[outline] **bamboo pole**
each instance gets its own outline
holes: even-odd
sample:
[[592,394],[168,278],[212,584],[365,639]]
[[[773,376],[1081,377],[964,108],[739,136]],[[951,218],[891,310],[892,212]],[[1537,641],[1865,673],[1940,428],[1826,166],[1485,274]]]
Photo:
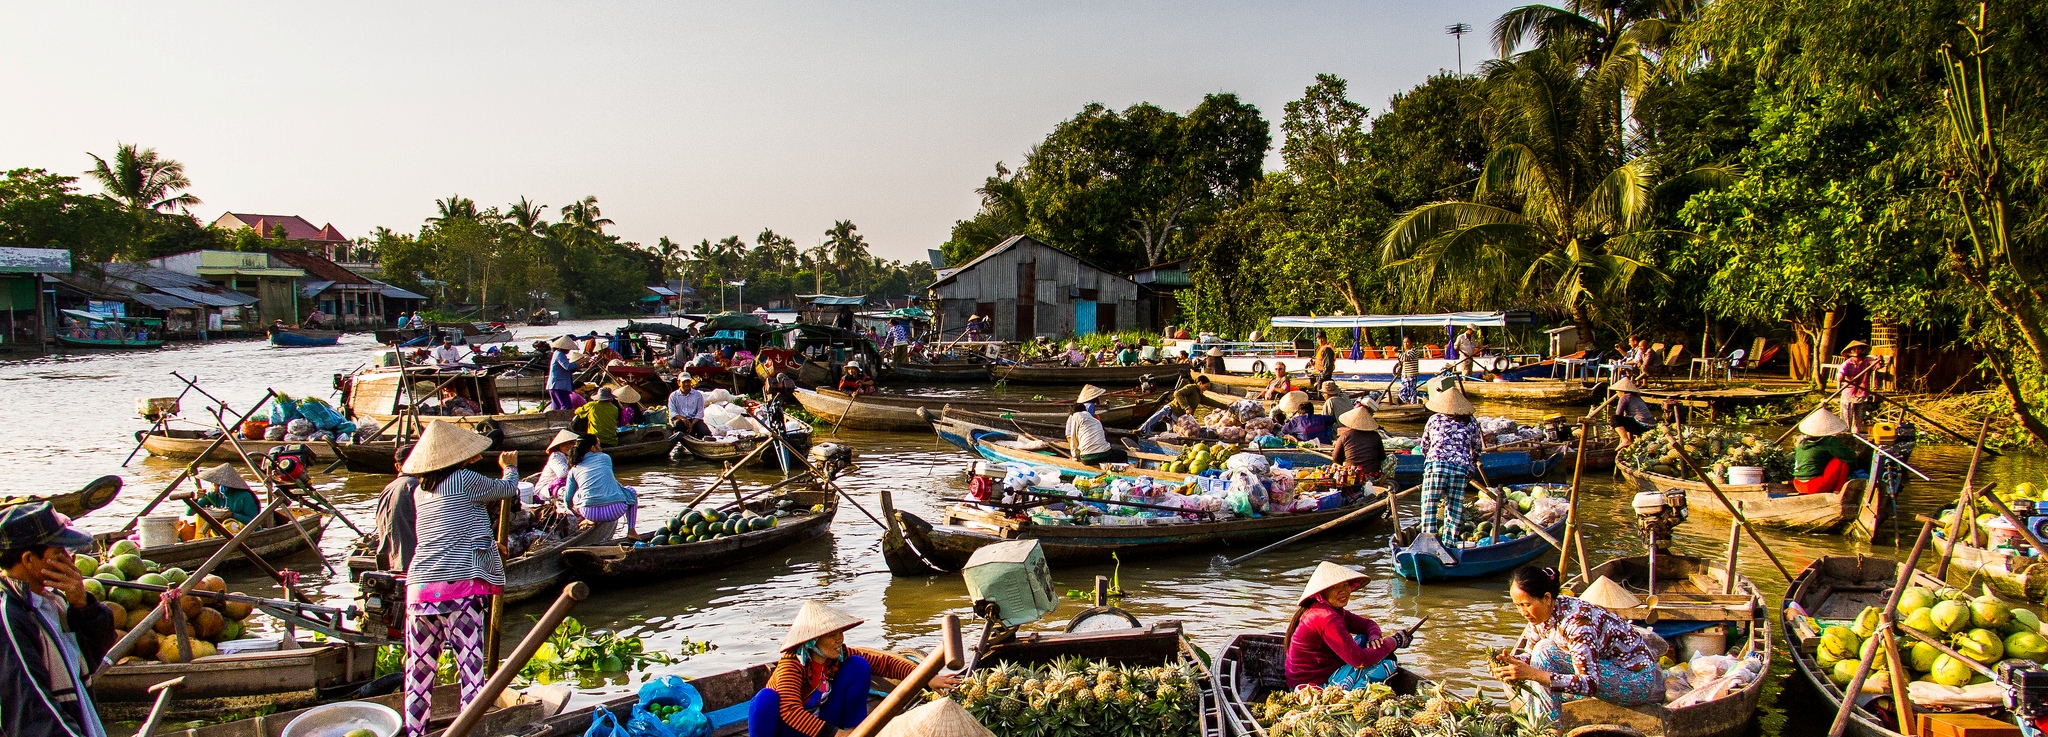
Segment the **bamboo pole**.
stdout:
[[1888,627],[1876,633],[1883,638],[1882,646],[1888,662],[1888,672],[1890,676],[1890,686],[1894,701],[1894,707],[1900,732],[1905,735],[1915,735],[1917,718],[1909,694],[1908,678],[1904,660],[1901,656],[1893,629]]
[[[872,737],[906,705],[926,688],[932,678],[945,668],[959,668],[966,663],[958,616],[949,614],[941,620],[941,645],[930,653],[893,689],[864,721],[846,733],[846,737]],[[451,731],[448,737],[463,737]]]
[[573,582],[564,587],[563,591],[536,623],[506,661],[495,669],[480,693],[465,703],[459,715],[444,733],[444,737],[467,737],[512,680],[566,617],[571,609],[590,594],[588,585],[582,582]]
[[[1565,546],[1561,541],[1549,534],[1522,513],[1497,489],[1482,486],[1468,479],[1468,484],[1480,490],[1483,495],[1491,496],[1496,502],[1497,512],[1505,510],[1517,520],[1529,526],[1533,534],[1541,538],[1558,550],[1565,551]],[[1494,535],[1500,535],[1497,529]]]
[[1386,498],[1369,504],[1345,515],[1243,555],[1224,561],[1224,565],[1233,566],[1258,555],[1341,526],[1369,513],[1384,507],[1392,510],[1399,498],[1415,492],[1421,487],[1417,486],[1394,493],[1390,493]]
[[[486,665],[494,670],[499,664],[499,643],[504,611],[504,596],[502,592],[492,595],[488,614],[486,644]],[[517,499],[503,499],[498,502],[498,516],[495,532],[495,542],[502,556],[510,533],[510,521],[517,507]]]
[[1674,450],[1679,453],[1682,462],[1690,472],[1702,481],[1765,554],[1788,582],[1793,581],[1793,576],[1763,540],[1746,518],[1743,512],[1725,495],[1714,481],[1697,467],[1684,447],[1683,442],[1667,424],[1664,429],[1667,436],[1672,441]]
[[[1560,558],[1558,566],[1559,580],[1563,580],[1568,577],[1572,543],[1580,538],[1578,527],[1578,507],[1586,448],[1592,425],[1589,416],[1579,420],[1579,436],[1575,454],[1572,484],[1568,497],[1568,509],[1564,540],[1566,545],[1560,552]],[[1586,561],[1581,553],[1580,566],[1582,572],[1586,567]]]
[[[1953,557],[1954,544],[1959,541],[1966,520],[1975,517],[1970,512],[1974,510],[1974,480],[1982,459],[1985,439],[1988,432],[1989,418],[1988,414],[1982,421],[1972,458],[1962,488],[1959,492],[1957,512],[1945,539],[1950,542],[1945,548],[1935,574],[1937,578],[1946,581],[1947,572]],[[1974,537],[1974,524],[1971,528]]]
[[[1848,727],[1851,715],[1856,706],[1856,698],[1873,667],[1880,639],[1874,635],[1864,641],[1860,654],[1860,666],[1842,691],[1843,696],[1829,732],[1829,737],[1842,737]],[[1934,524],[1925,522],[1908,557],[1899,567],[1896,579],[1880,618],[1880,628],[1887,631],[1894,629],[1898,605],[1916,568],[1921,555],[1930,540]]]
[[[113,646],[102,659],[102,666],[110,666],[129,653],[143,634],[149,631],[156,621],[165,614],[167,606],[175,606],[176,596],[181,596],[214,570],[230,551],[243,545],[247,537],[257,529],[254,525],[247,525],[235,533],[232,537],[189,574],[187,580],[166,593],[143,619],[131,625],[130,632]],[[274,513],[283,501],[283,497],[274,497],[263,512],[262,517]]]

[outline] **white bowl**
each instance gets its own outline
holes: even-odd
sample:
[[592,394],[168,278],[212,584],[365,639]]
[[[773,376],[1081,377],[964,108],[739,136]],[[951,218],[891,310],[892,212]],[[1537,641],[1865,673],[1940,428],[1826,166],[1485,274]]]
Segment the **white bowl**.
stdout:
[[381,737],[394,737],[402,730],[403,722],[399,713],[389,707],[373,703],[352,701],[325,705],[313,708],[294,718],[285,727],[281,737],[342,737],[352,730],[367,729]]

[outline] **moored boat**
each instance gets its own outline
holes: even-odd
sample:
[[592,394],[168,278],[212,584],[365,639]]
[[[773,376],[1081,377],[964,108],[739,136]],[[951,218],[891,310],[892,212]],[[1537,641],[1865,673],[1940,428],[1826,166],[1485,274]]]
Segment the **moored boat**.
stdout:
[[1020,463],[1035,466],[1056,468],[1062,476],[1088,478],[1105,475],[1141,476],[1169,482],[1180,483],[1188,480],[1189,475],[1152,469],[1133,464],[1123,468],[1111,469],[1082,462],[1054,452],[1042,452],[1011,447],[1001,443],[1015,441],[1016,435],[1009,433],[980,433],[969,438],[970,451],[994,463]]
[[[1221,712],[1231,734],[1241,737],[1265,737],[1269,734],[1253,709],[1271,694],[1288,692],[1285,669],[1286,640],[1284,633],[1242,634],[1234,636],[1215,660],[1214,677]],[[1407,667],[1401,667],[1384,683],[1397,695],[1416,695],[1432,683]]]
[[[508,689],[502,693],[479,722],[473,734],[486,735],[508,734],[520,727],[552,716],[559,712],[564,702],[561,698],[544,698],[538,695]],[[159,737],[283,737],[285,726],[312,707],[308,707],[172,732],[158,731]],[[454,721],[461,708],[459,684],[445,684],[434,688],[431,695],[433,716],[428,723],[429,736],[434,735]],[[395,692],[356,700],[385,706],[402,713],[404,693]],[[559,696],[568,696],[567,692],[559,692]]]
[[63,317],[72,321],[70,326],[55,331],[53,337],[58,344],[67,348],[121,350],[154,349],[163,346],[163,320],[155,318],[110,316],[69,309],[58,310]]
[[521,397],[546,397],[547,378],[546,374],[526,375],[508,373],[497,375],[493,380],[498,396]]
[[[1487,479],[1497,482],[1514,481],[1542,478],[1565,457],[1561,443],[1532,443],[1522,446],[1483,451],[1478,459]],[[1318,467],[1328,465],[1331,461],[1326,448],[1303,447],[1248,448],[1243,452],[1254,452],[1274,459],[1287,461],[1293,467]],[[1405,482],[1419,481],[1423,473],[1424,457],[1415,453],[1390,453],[1395,463],[1394,479]],[[1125,441],[1145,453],[1177,455],[1185,448],[1181,444],[1153,439]]]
[[2048,604],[2048,563],[2037,557],[2015,554],[1979,547],[1966,542],[1952,543],[1943,535],[1931,541],[1930,554],[1939,552],[1950,556],[1950,576],[1961,586],[1967,586],[1973,579],[1983,581],[1995,593],[2004,598],[2036,605]]
[[1126,384],[1138,382],[1148,377],[1155,382],[1168,385],[1188,375],[1191,367],[1184,363],[1142,364],[1115,366],[1073,366],[1060,364],[1011,364],[994,366],[989,369],[990,376],[997,380],[1015,383],[1044,384]]
[[[304,509],[288,509],[295,516],[294,524],[273,524],[250,533],[243,541],[245,546],[267,562],[274,563],[283,557],[309,550],[315,550],[325,530],[326,514]],[[138,553],[143,559],[155,562],[166,568],[173,567],[195,569],[228,542],[229,538],[216,536],[139,549]],[[219,564],[222,568],[249,564],[243,552],[236,550],[225,557]],[[95,536],[95,549],[105,549],[124,536],[113,533],[100,533]]]
[[[768,440],[767,436],[759,435],[723,440],[696,438],[683,435],[676,439],[695,458],[715,463],[737,461],[745,457],[757,447]],[[793,430],[786,433],[785,437],[797,453],[807,452],[813,441],[812,431],[807,427],[801,430]],[[754,466],[780,468],[783,462],[777,455],[778,451],[771,449],[755,457]],[[792,466],[801,465],[791,461]]]
[[[872,394],[854,396],[828,389],[800,390],[795,393],[798,400],[814,417],[851,429],[906,431],[928,430],[929,425],[916,411],[921,408],[935,412],[950,407],[1004,415],[1040,422],[1064,424],[1071,411],[1072,401],[1023,400],[1019,401],[929,396],[907,396]],[[1164,393],[1132,397],[1124,403],[1103,405],[1096,415],[1106,427],[1132,427],[1151,416],[1168,398]]]
[[54,511],[75,519],[110,503],[121,491],[123,483],[120,477],[111,475],[101,477],[89,483],[79,491],[47,496],[0,497],[0,507],[42,501],[50,503]]
[[[919,418],[926,420],[940,440],[962,450],[972,451],[971,440],[976,432],[1002,434],[1027,433],[1054,444],[1064,445],[1065,424],[1015,418],[1010,416],[962,410],[949,406],[936,412],[919,407]],[[1113,439],[1135,438],[1139,434],[1134,431],[1105,427],[1106,436]]]
[[179,714],[223,713],[226,709],[293,708],[314,704],[322,695],[367,682],[375,675],[376,645],[304,641],[295,649],[211,656],[184,663],[135,662],[105,667],[94,674],[91,685],[93,699],[106,719],[137,719],[147,712],[154,698],[148,687],[175,678],[184,678],[173,701]]
[[[428,367],[413,366],[402,369],[391,367],[375,367],[341,377],[342,405],[358,425],[372,424],[388,435],[417,436],[425,423],[443,420],[472,430],[487,424],[505,431],[534,430],[566,426],[574,414],[566,409],[537,412],[514,411],[499,400],[495,378],[484,371],[444,371]],[[442,415],[437,411],[442,389],[475,404],[479,413],[464,415]],[[412,413],[416,408],[419,412],[416,422]]]
[[[526,551],[504,562],[506,583],[502,590],[507,604],[525,601],[557,589],[570,575],[562,559],[562,551],[574,547],[594,545],[612,540],[619,524],[616,520],[610,522],[567,528],[567,535]],[[361,578],[364,573],[378,570],[376,556],[363,552],[374,548],[374,537],[366,536],[356,542],[357,553],[346,559],[351,579]]]
[[[1857,519],[1865,485],[1862,481],[1852,479],[1840,491],[1822,494],[1795,494],[1789,483],[1772,482],[1761,484],[1715,484],[1730,502],[1740,506],[1749,524],[1806,533],[1836,533]],[[1732,515],[1704,482],[1673,477],[1636,468],[1625,459],[1616,459],[1615,469],[1642,491],[1685,491],[1690,509],[1694,512],[1725,519]]]
[[337,458],[333,449],[326,442],[252,440],[222,441],[216,446],[215,441],[219,436],[218,431],[173,430],[137,430],[136,436],[144,451],[153,456],[185,461],[201,460],[201,452],[205,453],[203,460],[236,463],[240,463],[243,457],[236,451],[236,443],[252,457],[282,446],[305,446],[317,461],[330,462]]
[[989,366],[984,362],[967,360],[925,361],[911,360],[900,363],[888,363],[886,378],[895,381],[911,383],[986,381],[991,377]]
[[[1374,419],[1379,422],[1388,423],[1418,423],[1426,420],[1431,412],[1421,403],[1415,404],[1383,404],[1372,410]],[[1243,401],[1259,402],[1263,412],[1270,412],[1278,401],[1255,398],[1226,391],[1211,390],[1204,393],[1208,399],[1228,406]]]
[[[1453,541],[1441,541],[1452,560],[1448,562],[1437,556],[1418,551],[1398,540],[1405,538],[1413,541],[1416,527],[1412,525],[1397,533],[1389,543],[1390,554],[1398,575],[1405,579],[1423,582],[1475,578],[1509,571],[1555,550],[1545,538],[1528,530],[1521,537],[1494,542],[1497,538],[1487,538],[1469,547],[1452,547]],[[1542,530],[1553,539],[1561,541],[1566,519],[1557,519]],[[1467,498],[1478,492],[1467,490]],[[1511,516],[1503,521],[1514,521]]]
[[[1843,623],[1854,620],[1865,607],[1883,607],[1899,573],[1900,562],[1886,557],[1858,556],[1822,556],[1796,575],[1783,597],[1780,610],[1787,652],[1795,669],[1820,697],[1819,709],[1830,716],[1839,711],[1844,691],[1831,680],[1829,669],[1819,665],[1816,652],[1820,638],[1820,620]],[[1884,706],[1888,713],[1891,699],[1889,694],[1859,699],[1850,713],[1849,733],[1861,737],[1902,737],[1894,728],[1898,723],[1873,710],[1873,706]],[[1923,571],[1916,570],[1911,573],[1907,584],[1937,590],[1945,584]],[[1901,648],[1913,641],[1901,637]]]
[[1556,405],[1588,405],[1600,392],[1605,382],[1599,381],[1587,382],[1578,380],[1530,379],[1511,381],[1468,380],[1458,383],[1461,389],[1469,398],[1499,402]]
[[299,328],[283,328],[273,327],[267,330],[269,343],[274,346],[285,347],[309,347],[332,346],[338,344],[341,335],[340,331]]
[[[506,437],[501,433],[483,459],[468,467],[493,478],[498,472],[497,453],[516,450],[521,473],[539,471],[546,463],[548,452],[542,445],[558,431],[568,426],[564,425],[523,431],[516,437]],[[670,449],[666,429],[657,427],[623,428],[619,434],[619,444],[601,448],[617,464],[663,458]],[[392,439],[370,442],[335,445],[330,452],[337,452],[348,470],[356,473],[395,474],[395,452],[400,443]]]
[[[837,496],[829,492],[797,491],[747,501],[744,508],[758,515],[773,515],[786,499],[792,506],[792,515],[777,519],[772,527],[695,542],[640,546],[663,532],[651,531],[632,539],[619,539],[610,544],[569,546],[562,551],[563,564],[579,579],[634,583],[648,583],[692,573],[714,570],[780,551],[827,534],[837,511]],[[738,510],[719,509],[724,513]]]

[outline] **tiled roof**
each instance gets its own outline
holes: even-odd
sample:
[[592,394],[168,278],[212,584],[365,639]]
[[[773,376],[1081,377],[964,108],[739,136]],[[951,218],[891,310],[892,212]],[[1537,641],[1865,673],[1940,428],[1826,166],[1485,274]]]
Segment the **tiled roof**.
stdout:
[[285,216],[239,213],[225,213],[214,222],[215,226],[229,229],[242,228],[254,229],[262,237],[272,237],[277,229],[282,229],[286,238],[292,240],[320,242],[344,242],[348,239],[330,224],[318,228],[300,216],[292,215]]
[[370,287],[373,283],[368,279],[361,276],[318,254],[306,251],[281,249],[268,251],[273,257],[283,261],[292,266],[306,271],[309,278],[344,285],[362,287]]
[[0,273],[69,273],[71,269],[71,255],[68,250],[59,249],[0,247]]

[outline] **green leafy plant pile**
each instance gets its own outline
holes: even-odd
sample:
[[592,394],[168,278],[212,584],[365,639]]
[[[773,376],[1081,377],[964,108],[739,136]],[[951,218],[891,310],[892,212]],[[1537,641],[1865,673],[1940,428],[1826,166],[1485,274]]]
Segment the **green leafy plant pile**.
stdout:
[[1461,698],[1438,687],[1428,694],[1401,697],[1381,683],[1360,689],[1324,688],[1312,687],[1272,693],[1263,704],[1254,706],[1254,714],[1273,737],[1527,737],[1555,734],[1553,727],[1540,719],[1512,714],[1484,697]]
[[[550,683],[565,676],[586,672],[613,673],[678,662],[678,658],[670,653],[645,651],[641,636],[622,636],[605,629],[588,629],[574,618],[567,618],[555,631],[520,671],[521,678],[538,683]],[[687,639],[670,650],[685,657],[714,649],[712,644]]]
[[1122,737],[1175,737],[1199,734],[1199,672],[1191,666],[1121,666],[1070,658],[1042,666],[1007,665],[975,671],[950,694],[984,725],[996,733],[1012,737],[1051,737],[1069,735],[1118,735]]

